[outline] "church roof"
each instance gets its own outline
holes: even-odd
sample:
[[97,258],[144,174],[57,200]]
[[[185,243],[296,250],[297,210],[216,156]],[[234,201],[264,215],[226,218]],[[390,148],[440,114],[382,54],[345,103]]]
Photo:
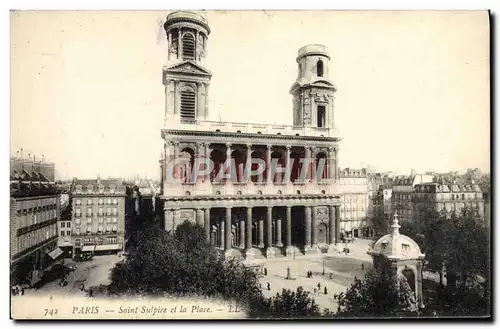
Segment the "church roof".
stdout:
[[397,213],[394,216],[394,220],[391,226],[392,232],[381,237],[373,246],[372,250],[368,251],[368,254],[373,255],[382,255],[389,259],[407,260],[408,259],[422,259],[426,256],[421,251],[419,246],[414,240],[407,236],[399,233],[400,225],[398,224]]

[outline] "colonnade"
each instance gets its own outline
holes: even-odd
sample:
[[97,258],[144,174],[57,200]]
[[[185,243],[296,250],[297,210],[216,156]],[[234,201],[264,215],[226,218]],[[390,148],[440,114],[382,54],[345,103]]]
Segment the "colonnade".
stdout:
[[[168,160],[176,159],[182,157],[190,159],[185,163],[175,166],[173,177],[187,183],[193,183],[208,180],[213,183],[222,166],[225,166],[225,172],[235,173],[235,177],[231,177],[230,181],[234,182],[243,183],[281,184],[289,181],[293,183],[313,182],[328,179],[338,179],[337,165],[338,151],[336,147],[280,145],[267,144],[263,145],[223,143],[218,144],[202,142],[194,143],[180,143],[175,141],[168,143]],[[214,166],[210,174],[204,177],[191,177],[196,158],[208,158],[213,162]],[[255,165],[251,159],[261,159],[265,164],[265,170],[259,174],[250,175],[250,170],[256,171]],[[276,161],[277,167],[270,171],[272,161]],[[232,170],[228,167],[233,163],[237,167]],[[229,164],[227,159],[235,160]],[[229,181],[225,177],[222,181]]]
[[[252,249],[261,249],[266,252],[273,247],[282,248],[286,255],[292,252],[294,246],[301,248],[306,252],[317,250],[320,245],[331,247],[340,241],[340,213],[338,205],[330,205],[325,208],[328,209],[327,219],[323,217],[320,224],[316,210],[317,206],[283,206],[251,207],[233,207],[229,206],[222,208],[198,208],[195,212],[195,220],[198,225],[204,227],[207,240],[214,245],[226,252],[234,248],[244,251],[248,254],[252,253]],[[179,216],[180,209],[167,209],[166,216],[172,216],[174,223],[180,224],[182,220]],[[297,241],[292,241],[293,236],[302,236],[299,246]],[[318,241],[318,232],[322,233],[323,241]],[[303,232],[293,232],[292,229],[301,229]],[[284,216],[276,215],[276,212],[284,213]],[[265,216],[256,216],[256,213],[263,214]],[[322,232],[320,228],[325,228],[326,232]],[[292,209],[295,214],[292,219]],[[239,216],[233,216],[236,211]],[[215,216],[215,211],[220,216]],[[297,221],[294,226],[293,221]]]

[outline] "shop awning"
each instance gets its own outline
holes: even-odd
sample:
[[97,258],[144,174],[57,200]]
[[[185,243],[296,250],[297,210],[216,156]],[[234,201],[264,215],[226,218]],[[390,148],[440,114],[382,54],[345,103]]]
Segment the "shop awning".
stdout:
[[122,249],[122,245],[120,244],[111,244],[109,245],[97,245],[95,249],[95,251],[112,250],[120,250]]
[[48,254],[51,258],[55,260],[56,259],[62,254],[63,254],[63,250],[59,248],[57,248],[55,249],[48,253]]
[[95,245],[86,245],[82,247],[81,251],[84,252],[93,252],[95,248]]

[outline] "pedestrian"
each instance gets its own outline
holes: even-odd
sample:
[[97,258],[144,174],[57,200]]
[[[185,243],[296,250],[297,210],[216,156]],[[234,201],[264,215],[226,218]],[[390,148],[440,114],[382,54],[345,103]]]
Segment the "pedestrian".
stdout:
[[364,264],[361,264],[361,269],[364,270]]
[[330,279],[333,279],[333,273],[331,271],[330,275]]
[[319,291],[321,289],[321,285],[319,281],[317,285],[318,289]]
[[266,277],[268,273],[267,272],[267,268],[264,268],[264,274]]
[[259,283],[259,288],[262,289],[262,283]]
[[91,288],[89,291],[89,297],[93,297],[93,291]]
[[25,291],[24,287],[22,287],[21,290],[21,295],[24,295]]
[[314,290],[314,295],[318,294],[317,293],[317,289],[315,287],[314,289],[313,292]]
[[267,282],[267,288],[269,292],[271,290],[271,286],[269,282]]
[[326,285],[324,288],[324,294],[327,295],[328,291]]

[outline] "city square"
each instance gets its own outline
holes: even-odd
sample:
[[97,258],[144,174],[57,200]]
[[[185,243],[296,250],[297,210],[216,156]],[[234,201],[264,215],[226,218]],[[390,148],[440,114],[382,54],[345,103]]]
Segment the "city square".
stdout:
[[[54,76],[57,93],[72,98],[46,97],[32,89],[33,101],[17,96],[13,111],[13,151],[10,158],[10,292],[18,306],[28,297],[77,297],[92,301],[109,298],[187,297],[220,299],[241,304],[229,306],[229,314],[242,305],[253,318],[310,317],[352,317],[482,315],[490,308],[490,261],[491,185],[485,107],[477,106],[480,116],[469,109],[482,98],[461,92],[470,87],[452,74],[435,70],[436,65],[479,78],[486,76],[484,64],[463,40],[483,41],[485,13],[420,15],[437,24],[456,24],[448,39],[440,33],[428,33],[428,25],[411,18],[388,30],[375,14],[331,12],[331,19],[298,12],[266,14],[176,10],[159,19],[151,12],[88,15],[80,12],[54,19],[48,14],[12,12],[15,33],[13,74],[26,76],[14,80],[17,95],[26,89],[19,81],[33,81],[32,70],[23,69],[30,58],[53,73],[35,75],[38,87],[51,85],[48,76]],[[25,128],[25,112],[32,118],[38,109],[37,103],[58,120],[34,126],[38,129],[54,126],[53,148]],[[370,15],[377,24],[362,26],[344,39],[342,22],[364,20]],[[261,15],[248,37],[234,27],[253,15]],[[45,29],[60,39],[47,51],[37,33]],[[411,27],[421,38],[410,44],[393,31]],[[303,289],[320,309],[293,298],[287,292]],[[461,28],[475,21],[475,38],[468,39]],[[388,42],[387,34],[405,44],[401,49]],[[462,130],[481,136],[474,144]],[[428,37],[441,47],[428,47]],[[64,21],[68,29],[53,25]],[[89,97],[76,97],[83,89]],[[436,93],[436,86],[450,88]],[[421,52],[428,48],[442,53]],[[83,42],[80,33],[91,36]],[[156,43],[144,35],[155,35]]]

